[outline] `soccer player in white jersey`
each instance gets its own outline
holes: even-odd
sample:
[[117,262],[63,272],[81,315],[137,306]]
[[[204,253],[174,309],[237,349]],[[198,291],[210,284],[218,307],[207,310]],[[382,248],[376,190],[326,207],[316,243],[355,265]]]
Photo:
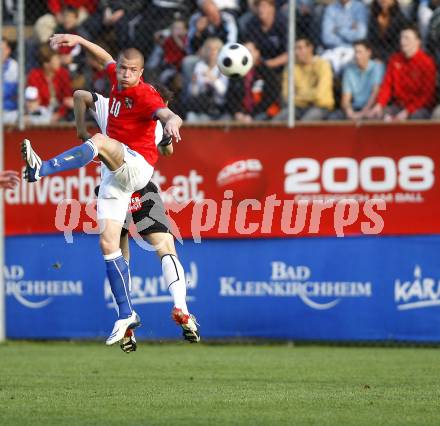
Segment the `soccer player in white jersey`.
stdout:
[[[170,231],[170,227],[161,198],[158,193],[158,189],[154,183],[150,181],[144,189],[132,195],[134,200],[141,200],[140,207],[138,201],[132,203],[131,208],[137,208],[131,211],[133,221],[136,225],[138,234],[155,248],[162,264],[163,275],[174,301],[172,316],[173,320],[182,327],[184,339],[192,343],[200,342],[200,338],[195,317],[189,313],[186,302],[186,287],[184,270],[177,256],[173,236]],[[102,133],[106,134],[109,99],[98,94],[78,89],[74,94],[74,110],[78,137],[84,141],[90,138],[86,128],[85,113],[87,108],[91,113]],[[158,120],[155,131],[155,142],[159,151],[163,155],[168,156],[173,153],[172,138],[164,137],[163,126]],[[130,352],[136,349],[136,341],[134,337],[134,333],[129,331],[121,344],[121,348],[126,352]],[[128,263],[129,259],[128,230],[124,228],[121,234],[121,252]],[[165,89],[161,88],[159,92],[166,102],[169,95],[162,93]],[[167,261],[163,260],[172,259],[173,265],[172,269]]]

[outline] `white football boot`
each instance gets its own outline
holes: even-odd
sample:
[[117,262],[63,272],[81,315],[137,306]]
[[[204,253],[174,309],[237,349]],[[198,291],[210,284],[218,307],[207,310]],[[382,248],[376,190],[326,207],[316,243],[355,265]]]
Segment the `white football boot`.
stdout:
[[129,318],[124,319],[120,319],[115,322],[112,332],[106,341],[106,345],[110,346],[121,341],[124,337],[126,333],[127,329],[133,329],[141,325],[139,316],[134,310]]
[[174,307],[172,311],[172,319],[179,325],[180,325],[183,331],[183,338],[191,343],[196,343],[200,342],[200,335],[198,329],[198,324],[194,315],[190,314],[184,314],[182,310],[178,308]]

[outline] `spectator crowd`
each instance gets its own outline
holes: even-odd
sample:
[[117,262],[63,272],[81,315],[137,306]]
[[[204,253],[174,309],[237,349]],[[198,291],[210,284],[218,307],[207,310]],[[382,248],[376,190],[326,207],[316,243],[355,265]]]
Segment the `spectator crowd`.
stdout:
[[[26,60],[25,121],[30,124],[49,124],[73,119],[73,90],[83,88],[108,95],[109,87],[102,65],[78,46],[52,51],[47,40],[54,33],[68,33],[77,34],[97,43],[113,54],[125,47],[137,47],[146,57],[144,80],[165,85],[175,94],[170,106],[188,121],[193,123],[217,120],[235,120],[246,123],[258,120],[279,122],[287,119],[288,87],[287,0],[42,0],[27,2],[27,24],[32,25],[32,35],[26,39]],[[401,121],[409,119],[440,119],[438,69],[440,62],[440,0],[297,0],[294,83],[296,120],[305,121],[330,120],[368,120]],[[3,73],[4,119],[7,124],[17,121],[18,66],[14,56],[14,41],[3,36]],[[216,63],[217,54],[225,43],[243,42],[252,54],[254,66],[243,79],[228,79],[220,73]],[[6,24],[14,25],[14,1],[10,0],[5,10]]]

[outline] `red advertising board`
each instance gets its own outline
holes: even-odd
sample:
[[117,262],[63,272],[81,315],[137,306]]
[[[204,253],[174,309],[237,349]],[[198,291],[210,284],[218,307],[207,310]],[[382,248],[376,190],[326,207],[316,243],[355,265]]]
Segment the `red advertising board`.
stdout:
[[[440,145],[438,141],[438,125],[404,125],[399,126],[334,126],[300,127],[290,130],[283,128],[238,128],[234,129],[196,128],[183,128],[183,141],[176,146],[174,157],[160,159],[154,178],[164,192],[164,199],[182,237],[245,238],[283,236],[322,236],[376,234],[440,234],[440,192],[439,181]],[[69,172],[43,179],[35,184],[22,183],[17,189],[5,191],[7,235],[60,232],[60,220],[55,224],[56,208],[63,199],[76,199],[82,207],[75,231],[82,232],[86,221],[89,229],[93,224],[89,216],[94,209],[90,206],[86,212],[86,203],[94,199],[93,188],[99,181],[99,163],[91,163],[86,169]],[[43,158],[48,158],[78,143],[73,130],[31,130],[24,133],[14,132],[6,133],[5,168],[19,170],[23,167],[18,146],[23,137],[28,137]]]

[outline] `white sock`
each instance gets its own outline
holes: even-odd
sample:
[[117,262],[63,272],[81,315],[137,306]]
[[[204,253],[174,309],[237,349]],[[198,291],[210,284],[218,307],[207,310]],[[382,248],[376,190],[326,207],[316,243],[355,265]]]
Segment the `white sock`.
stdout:
[[115,252],[107,255],[103,255],[104,259],[104,260],[108,261],[109,260],[113,260],[121,256],[122,256],[122,251],[120,249]]
[[164,279],[174,300],[174,307],[181,309],[184,314],[189,314],[186,302],[186,286],[184,270],[180,262],[177,257],[171,254],[168,254],[163,256],[161,260]]

